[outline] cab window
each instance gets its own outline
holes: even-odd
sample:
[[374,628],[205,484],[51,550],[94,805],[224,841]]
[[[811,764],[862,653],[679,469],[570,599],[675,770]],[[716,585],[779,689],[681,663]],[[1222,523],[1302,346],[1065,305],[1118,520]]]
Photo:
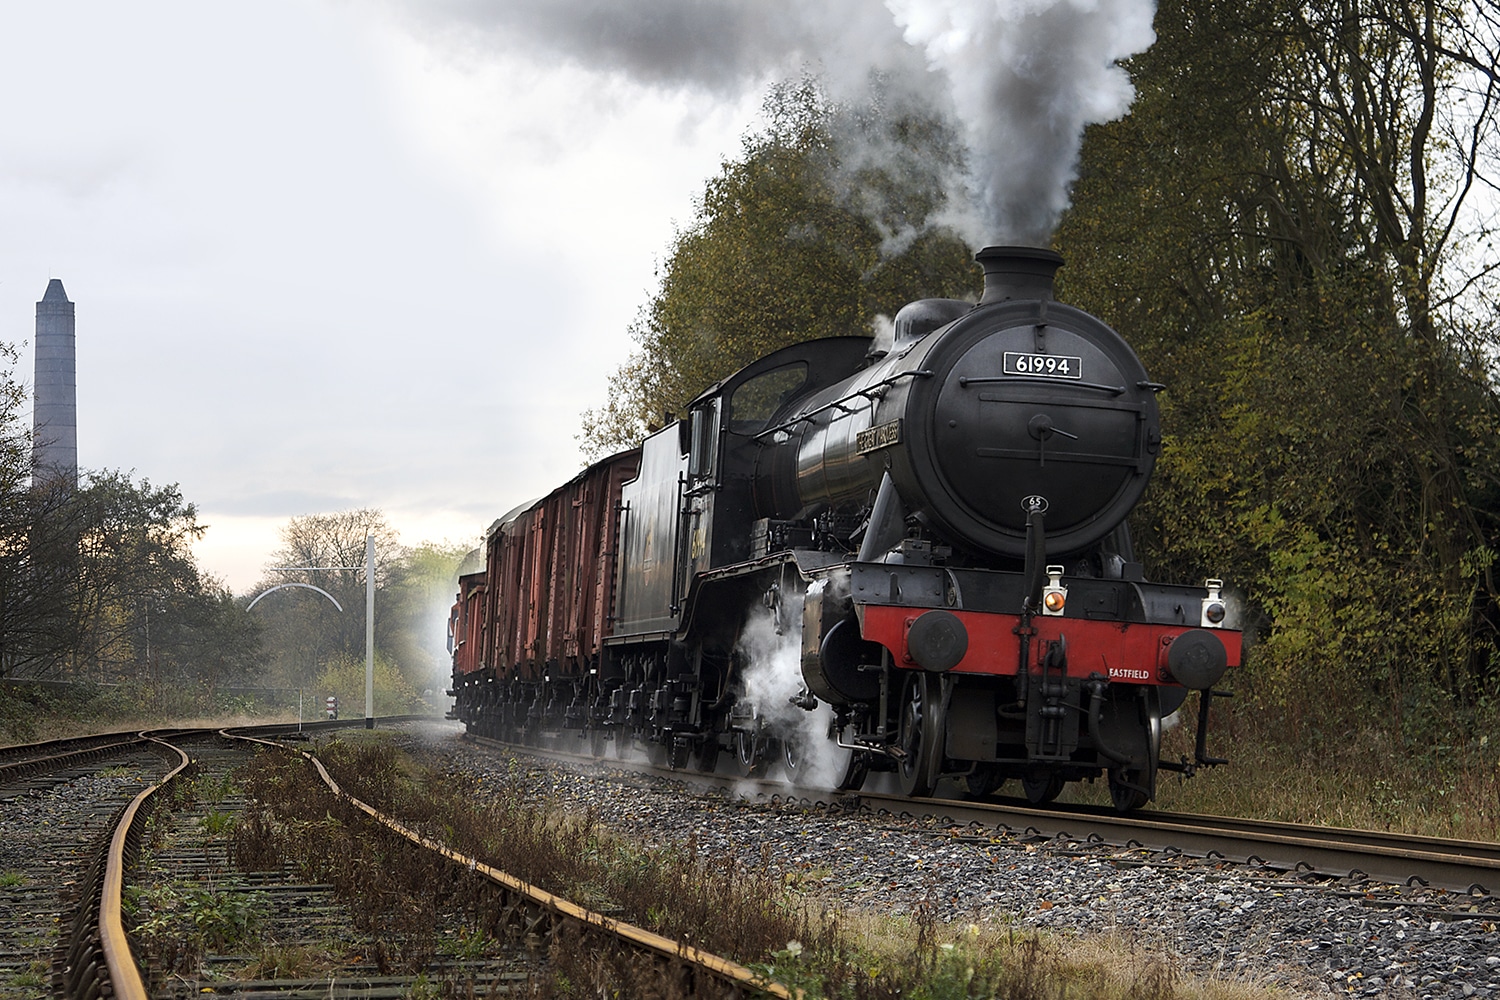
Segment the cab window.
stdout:
[[783,405],[799,393],[807,380],[807,365],[800,362],[762,373],[747,381],[734,390],[729,406],[730,426],[735,433],[749,435],[757,434],[770,424],[772,419]]
[[694,479],[710,478],[715,470],[719,425],[719,398],[713,398],[703,405],[692,410],[690,415],[689,476]]

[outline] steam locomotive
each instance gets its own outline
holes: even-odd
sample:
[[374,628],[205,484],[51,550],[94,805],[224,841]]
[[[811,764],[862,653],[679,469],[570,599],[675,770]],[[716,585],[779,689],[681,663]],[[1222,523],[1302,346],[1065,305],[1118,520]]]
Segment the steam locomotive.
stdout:
[[[931,298],[907,304],[882,334],[809,341],[774,352],[706,390],[674,421],[631,450],[601,460],[544,498],[507,513],[487,531],[485,570],[462,577],[449,624],[455,717],[473,733],[529,742],[571,734],[598,754],[643,748],[679,768],[784,774],[852,790],[883,770],[910,796],[930,796],[942,779],[960,780],[970,795],[990,795],[1012,778],[1034,804],[1053,800],[1069,781],[1106,776],[1115,808],[1127,812],[1154,798],[1158,770],[1211,766],[1206,741],[1214,685],[1240,658],[1242,640],[1220,580],[1194,587],[1148,583],[1133,553],[1125,518],[1142,496],[1162,445],[1155,384],[1125,340],[1098,318],[1054,300],[1053,278],[1063,259],[1047,249],[991,246],[977,254],[985,279],[979,303]],[[1198,691],[1195,759],[1160,760],[1162,719],[1181,708],[1191,691]]]

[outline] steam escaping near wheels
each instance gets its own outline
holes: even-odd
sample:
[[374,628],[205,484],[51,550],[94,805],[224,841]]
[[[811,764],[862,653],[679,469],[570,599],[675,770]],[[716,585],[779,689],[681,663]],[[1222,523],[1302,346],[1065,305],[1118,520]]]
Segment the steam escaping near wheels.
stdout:
[[741,657],[743,696],[775,740],[793,745],[791,749],[778,748],[776,765],[797,784],[834,789],[847,773],[849,752],[838,747],[829,737],[834,715],[830,706],[821,702],[809,712],[796,704],[807,695],[801,667],[803,594],[780,594],[774,607],[757,606],[751,610],[736,644],[736,653]]

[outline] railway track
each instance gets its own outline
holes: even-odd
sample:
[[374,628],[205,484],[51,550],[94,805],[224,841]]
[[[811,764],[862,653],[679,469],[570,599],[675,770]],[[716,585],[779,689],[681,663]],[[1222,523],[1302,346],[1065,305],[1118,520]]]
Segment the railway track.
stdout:
[[[801,799],[806,804],[883,815],[934,818],[941,826],[1017,834],[1035,840],[1101,842],[1158,853],[1184,855],[1260,866],[1297,876],[1330,879],[1365,879],[1397,886],[1432,888],[1486,900],[1500,910],[1500,844],[1455,840],[1394,833],[1142,810],[1123,816],[1105,808],[1085,806],[1036,807],[1015,799],[915,798],[877,791],[845,792],[807,788],[768,778],[745,778],[671,768],[639,759],[611,757],[606,763],[661,774],[706,788],[729,788],[745,795]],[[516,752],[553,755],[573,761],[592,762],[598,758],[568,750],[508,744],[471,737],[476,742],[504,746]]]
[[81,887],[85,885],[121,812],[144,785],[157,781],[167,769],[157,750],[134,739],[114,742],[114,752],[91,753],[108,744],[97,740],[72,748],[60,741],[26,753],[9,747],[0,766],[0,999],[29,1000],[46,995],[60,995],[61,983],[54,983],[62,925],[59,915],[77,912]]
[[[143,999],[187,996],[209,990],[259,997],[395,997],[442,989],[478,996],[503,996],[525,988],[552,947],[607,944],[637,954],[631,963],[668,984],[661,989],[697,995],[791,995],[741,966],[572,904],[440,844],[345,793],[316,757],[298,750],[326,784],[330,810],[345,826],[366,825],[393,867],[402,851],[446,872],[427,881],[463,884],[464,903],[418,911],[420,940],[458,944],[398,954],[405,939],[350,909],[334,885],[310,880],[286,864],[240,864],[253,841],[235,833],[247,807],[233,776],[266,734],[182,731],[7,750],[0,758],[0,800],[35,802],[63,787],[75,798],[68,834],[46,830],[49,852],[69,854],[66,870],[42,867],[17,873],[0,863],[0,874],[24,888],[0,918],[22,913],[30,925],[5,924],[4,940],[29,943],[16,955],[0,951],[0,1000],[41,995]],[[371,871],[371,882],[382,883],[389,872]],[[403,894],[397,909],[416,902]]]
[[[481,996],[502,996],[528,979],[533,963],[524,950],[477,948],[468,956],[438,951],[418,964],[406,955],[392,955],[397,944],[362,926],[360,916],[330,882],[310,880],[293,865],[278,862],[243,865],[237,855],[243,843],[234,835],[247,806],[234,775],[254,750],[254,742],[216,738],[191,750],[196,765],[190,795],[158,819],[156,830],[131,883],[138,903],[134,935],[137,955],[145,959],[152,997],[164,999],[224,990],[260,997],[361,996],[409,996],[423,985],[456,984]],[[464,928],[460,915],[435,909],[425,931],[434,942],[459,935]]]

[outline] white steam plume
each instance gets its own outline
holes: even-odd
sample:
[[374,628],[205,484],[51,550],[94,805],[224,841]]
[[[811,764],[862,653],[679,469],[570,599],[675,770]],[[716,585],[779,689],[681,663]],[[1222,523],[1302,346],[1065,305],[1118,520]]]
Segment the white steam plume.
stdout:
[[981,224],[997,228],[978,232],[967,226],[956,226],[971,242],[998,233],[1024,243],[1044,244],[1068,203],[1070,185],[1076,179],[1079,145],[1085,125],[1111,120],[1125,113],[1134,97],[1134,88],[1118,61],[1145,49],[1154,41],[1152,0],[886,0],[910,43],[923,47],[933,68],[948,79],[954,110],[964,125],[971,162],[970,195]]
[[[1133,87],[1117,62],[1151,45],[1154,0],[884,0],[634,0],[390,0],[445,38],[475,53],[505,49],[541,60],[562,60],[600,72],[603,87],[613,75],[644,85],[733,98],[774,79],[815,70],[835,102],[862,103],[877,79],[885,100],[898,107],[916,107],[956,125],[967,143],[967,172],[944,220],[976,247],[993,242],[1045,243],[1068,200],[1084,126],[1123,115],[1133,97]],[[849,151],[853,157],[881,156],[881,152]]]
[[[786,597],[776,609],[754,608],[736,644],[743,660],[744,699],[780,739],[794,739],[801,751],[802,781],[812,786],[832,787],[843,778],[849,757],[848,751],[840,750],[829,734],[833,716],[831,707],[821,702],[811,713],[791,703],[805,688],[801,667],[802,597]],[[811,586],[821,587],[821,580]]]

